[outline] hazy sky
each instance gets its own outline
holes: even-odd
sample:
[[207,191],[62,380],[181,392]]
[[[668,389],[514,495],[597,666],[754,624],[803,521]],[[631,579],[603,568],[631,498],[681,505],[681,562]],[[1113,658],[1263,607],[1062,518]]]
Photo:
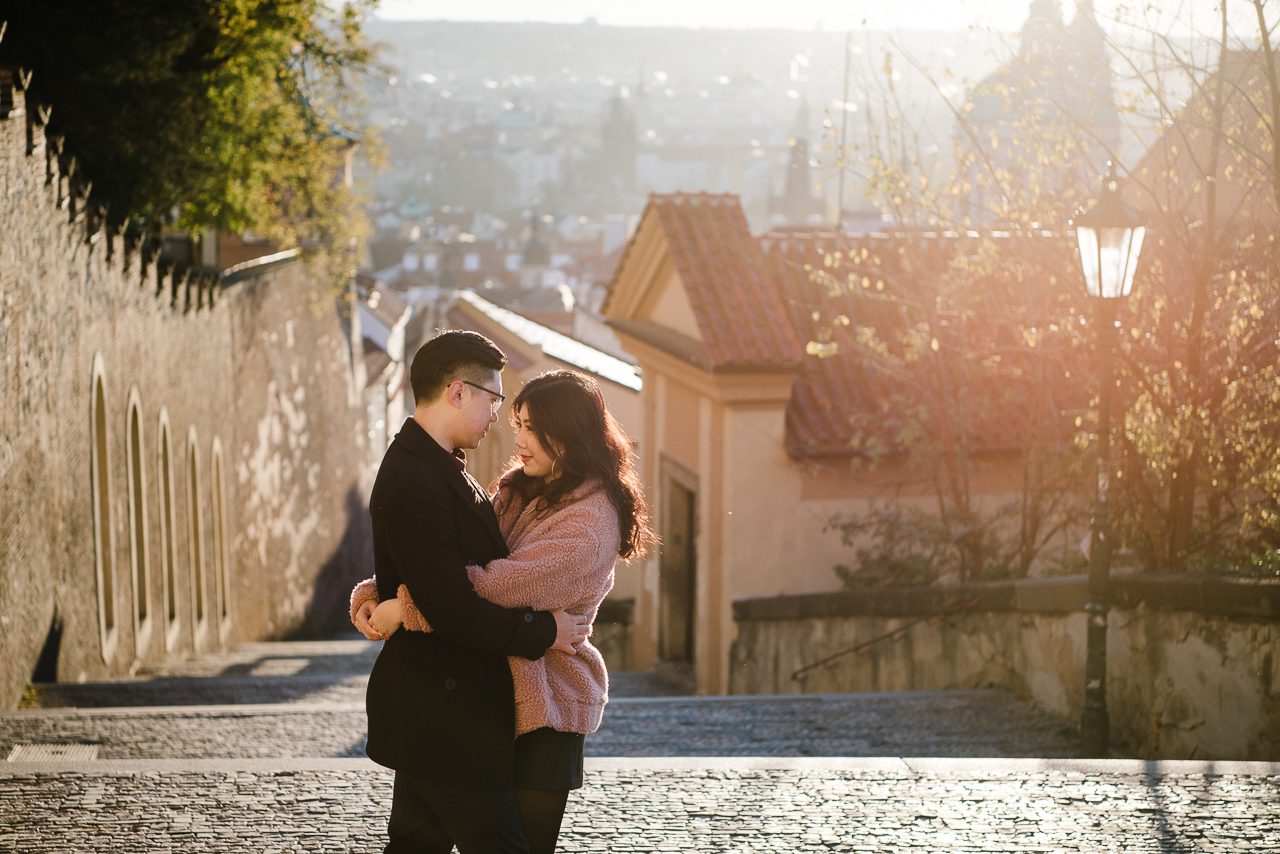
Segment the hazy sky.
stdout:
[[[865,25],[877,29],[963,29],[973,25],[1014,32],[1024,23],[1031,0],[784,0],[780,2],[752,2],[748,0],[643,0],[639,2],[588,0],[483,0],[469,4],[431,0],[381,0],[377,16],[392,19],[430,19],[484,21],[534,21],[578,23],[592,17],[603,25],[811,29],[817,25],[832,31]],[[1216,0],[1096,0],[1095,7],[1104,25],[1122,9],[1146,8],[1147,12],[1121,11],[1121,15],[1145,14],[1161,21],[1190,21],[1197,30],[1213,32],[1216,18]],[[1233,15],[1249,12],[1248,0],[1226,0]],[[1074,13],[1074,0],[1060,0],[1068,18]]]

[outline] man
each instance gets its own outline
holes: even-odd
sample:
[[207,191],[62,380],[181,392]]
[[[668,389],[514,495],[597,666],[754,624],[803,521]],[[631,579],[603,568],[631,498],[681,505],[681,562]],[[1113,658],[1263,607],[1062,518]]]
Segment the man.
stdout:
[[[586,619],[572,615],[502,608],[478,597],[464,568],[507,556],[508,552],[486,492],[465,470],[464,449],[475,449],[495,419],[503,396],[500,373],[507,359],[492,341],[474,332],[444,331],[423,345],[414,357],[410,377],[417,406],[385,454],[370,499],[379,599],[393,598],[403,583],[434,630],[430,633],[398,631],[386,640],[372,671],[367,692],[368,733],[367,753],[372,760],[396,771],[386,854],[449,852],[455,843],[462,854],[502,854],[528,851],[513,796],[514,701],[508,654],[537,660],[551,647],[571,655],[588,634]],[[360,627],[369,637],[377,634],[364,620]]]

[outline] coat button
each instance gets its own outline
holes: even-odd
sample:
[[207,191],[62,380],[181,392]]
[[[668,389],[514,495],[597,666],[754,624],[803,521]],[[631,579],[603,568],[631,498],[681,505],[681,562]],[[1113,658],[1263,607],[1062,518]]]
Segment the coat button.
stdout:
[[525,613],[523,618],[526,623],[531,623],[534,619],[534,615],[531,613]]
[[456,679],[450,678],[445,681],[445,686],[446,690],[453,691],[456,687]]

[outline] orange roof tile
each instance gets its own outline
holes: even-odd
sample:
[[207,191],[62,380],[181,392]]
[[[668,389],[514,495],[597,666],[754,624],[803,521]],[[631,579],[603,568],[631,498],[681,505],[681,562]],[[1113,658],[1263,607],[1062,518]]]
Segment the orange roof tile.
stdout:
[[[848,330],[869,326],[890,343],[909,321],[898,301],[911,294],[898,292],[913,284],[896,276],[897,238],[884,235],[856,238],[827,231],[791,232],[762,235],[763,256],[788,310],[797,336],[803,341],[821,341],[839,315],[849,319]],[[905,370],[901,362],[880,359],[852,343],[852,335],[843,337],[833,355],[805,354],[786,412],[786,450],[797,458],[848,457],[868,452],[854,445],[858,439],[878,444],[880,454],[900,451],[902,429],[912,414],[899,388],[933,381],[924,360]],[[964,420],[970,450],[987,451],[1024,447],[1030,438],[1032,420],[1039,418],[1027,406],[1033,400],[1053,411],[1048,417],[1059,424],[1049,429],[1063,439],[1071,432],[1064,414],[1084,404],[1077,389],[1048,379],[1057,372],[1037,373],[1018,347],[1002,347],[998,342],[1001,332],[980,316],[968,325],[942,318],[946,336],[967,341],[966,349],[979,363],[983,356],[1001,354],[994,367],[967,369],[973,409]],[[809,271],[823,268],[827,253],[843,252],[845,271],[885,280],[885,291],[843,286],[830,290]],[[966,237],[933,236],[939,260],[961,249]],[[857,264],[847,260],[867,247],[869,258]],[[1032,393],[1030,382],[1050,380]]]
[[788,319],[786,310],[767,270],[758,241],[752,235],[737,197],[730,194],[681,194],[651,195],[644,216],[658,216],[673,262],[684,286],[704,343],[707,361],[712,369],[759,367],[790,367],[799,364],[803,351]]
[[[798,368],[786,414],[786,450],[797,458],[838,457],[901,452],[903,437],[919,430],[912,420],[923,417],[912,391],[942,381],[936,360],[884,358],[858,341],[859,330],[873,330],[890,353],[901,350],[904,331],[921,322],[919,306],[929,302],[930,277],[942,274],[957,254],[976,251],[979,235],[944,232],[851,236],[824,229],[795,229],[752,236],[737,198],[726,194],[651,195],[640,229],[656,218],[662,241],[684,286],[702,341],[642,318],[611,316],[612,326],[704,369]],[[963,377],[966,393],[954,403],[965,408],[956,421],[971,452],[1024,448],[1037,424],[1060,440],[1069,435],[1074,413],[1088,402],[1075,381],[1063,382],[1063,355],[1040,349],[1031,355],[1021,341],[1020,324],[1036,315],[1052,316],[1051,304],[1062,296],[1048,283],[1018,284],[992,280],[989,292],[963,311],[939,311],[935,319],[940,346],[960,359],[941,372]],[[836,288],[817,275],[829,253],[842,253]],[[833,328],[839,345],[831,356],[807,352],[806,343],[832,339]],[[633,239],[621,259],[613,286],[632,263]],[[1038,247],[1010,243],[1002,252],[1037,251]],[[906,255],[927,269],[907,270],[903,262]],[[909,240],[920,244],[903,254]],[[1013,314],[1003,309],[1017,303]]]
[[[787,451],[797,458],[852,456],[856,419],[879,411],[886,384],[873,363],[844,348],[829,356],[805,355],[785,415]],[[798,337],[806,342],[821,339],[822,325],[829,324],[835,315],[844,315],[866,323],[860,295],[851,292],[831,293],[811,275],[809,267],[822,268],[825,255],[849,244],[849,238],[826,232],[790,232],[762,237],[763,255],[789,313],[789,318]],[[886,438],[893,433],[890,424],[882,423],[880,433]]]

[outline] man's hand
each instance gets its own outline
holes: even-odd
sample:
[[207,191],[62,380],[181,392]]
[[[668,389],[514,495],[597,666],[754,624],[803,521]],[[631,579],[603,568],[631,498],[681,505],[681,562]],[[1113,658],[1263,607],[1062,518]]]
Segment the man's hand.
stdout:
[[568,613],[560,608],[552,612],[557,624],[556,642],[550,648],[571,655],[577,655],[577,644],[586,640],[590,633],[590,624],[586,617]]
[[384,636],[373,627],[370,620],[378,603],[373,598],[362,603],[357,610],[354,621],[357,627],[368,640],[385,640]]

